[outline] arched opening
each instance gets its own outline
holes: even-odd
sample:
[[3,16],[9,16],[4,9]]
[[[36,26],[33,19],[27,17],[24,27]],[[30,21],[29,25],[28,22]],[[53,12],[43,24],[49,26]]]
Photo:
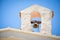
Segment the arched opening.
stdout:
[[34,12],[31,13],[31,18],[32,30],[34,32],[40,32],[41,22],[41,16],[39,12],[34,11]]

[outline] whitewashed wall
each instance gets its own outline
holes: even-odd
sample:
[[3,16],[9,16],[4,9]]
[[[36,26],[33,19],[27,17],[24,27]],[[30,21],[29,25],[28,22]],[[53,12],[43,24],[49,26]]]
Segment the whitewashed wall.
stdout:
[[[30,32],[26,32],[16,29],[10,28],[6,28],[8,29],[4,29],[0,30],[0,40],[4,40],[3,39],[5,40],[9,40],[7,39],[12,40],[20,39],[23,40],[60,40],[60,37],[56,36],[49,35],[51,36],[47,35],[42,35],[39,33]],[[4,38],[5,38],[6,39],[4,39]]]

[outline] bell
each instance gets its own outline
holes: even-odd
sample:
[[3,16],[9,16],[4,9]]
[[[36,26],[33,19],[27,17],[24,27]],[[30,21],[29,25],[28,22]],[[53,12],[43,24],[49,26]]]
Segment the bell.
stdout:
[[34,24],[33,28],[34,26],[34,28],[38,28],[38,24]]

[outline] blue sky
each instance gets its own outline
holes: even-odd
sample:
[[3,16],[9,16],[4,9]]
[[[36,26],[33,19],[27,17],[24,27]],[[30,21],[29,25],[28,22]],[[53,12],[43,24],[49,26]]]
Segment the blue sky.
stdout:
[[19,16],[19,12],[24,9],[34,4],[37,4],[48,8],[54,11],[54,16],[52,20],[52,33],[53,35],[57,35],[60,36],[60,0],[0,0],[0,29],[3,28],[5,28],[9,26],[13,28],[18,28],[19,29],[21,24],[21,20]]

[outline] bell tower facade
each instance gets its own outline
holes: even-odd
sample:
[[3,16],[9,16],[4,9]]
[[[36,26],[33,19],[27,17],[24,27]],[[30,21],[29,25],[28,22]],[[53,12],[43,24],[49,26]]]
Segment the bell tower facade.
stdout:
[[[51,32],[52,28],[50,27],[52,27],[51,22],[53,15],[53,11],[50,10],[50,9],[37,5],[33,5],[25,9],[20,12],[21,22],[21,30],[25,31],[32,32],[32,28],[31,19],[35,17],[37,17],[41,18],[41,21],[42,22],[39,21],[38,23],[40,24],[41,23],[41,27],[40,29],[41,29],[39,33],[44,34],[52,35],[51,34]],[[36,22],[32,22],[35,23],[38,21],[34,21]],[[37,25],[38,25],[39,24],[37,24]]]

